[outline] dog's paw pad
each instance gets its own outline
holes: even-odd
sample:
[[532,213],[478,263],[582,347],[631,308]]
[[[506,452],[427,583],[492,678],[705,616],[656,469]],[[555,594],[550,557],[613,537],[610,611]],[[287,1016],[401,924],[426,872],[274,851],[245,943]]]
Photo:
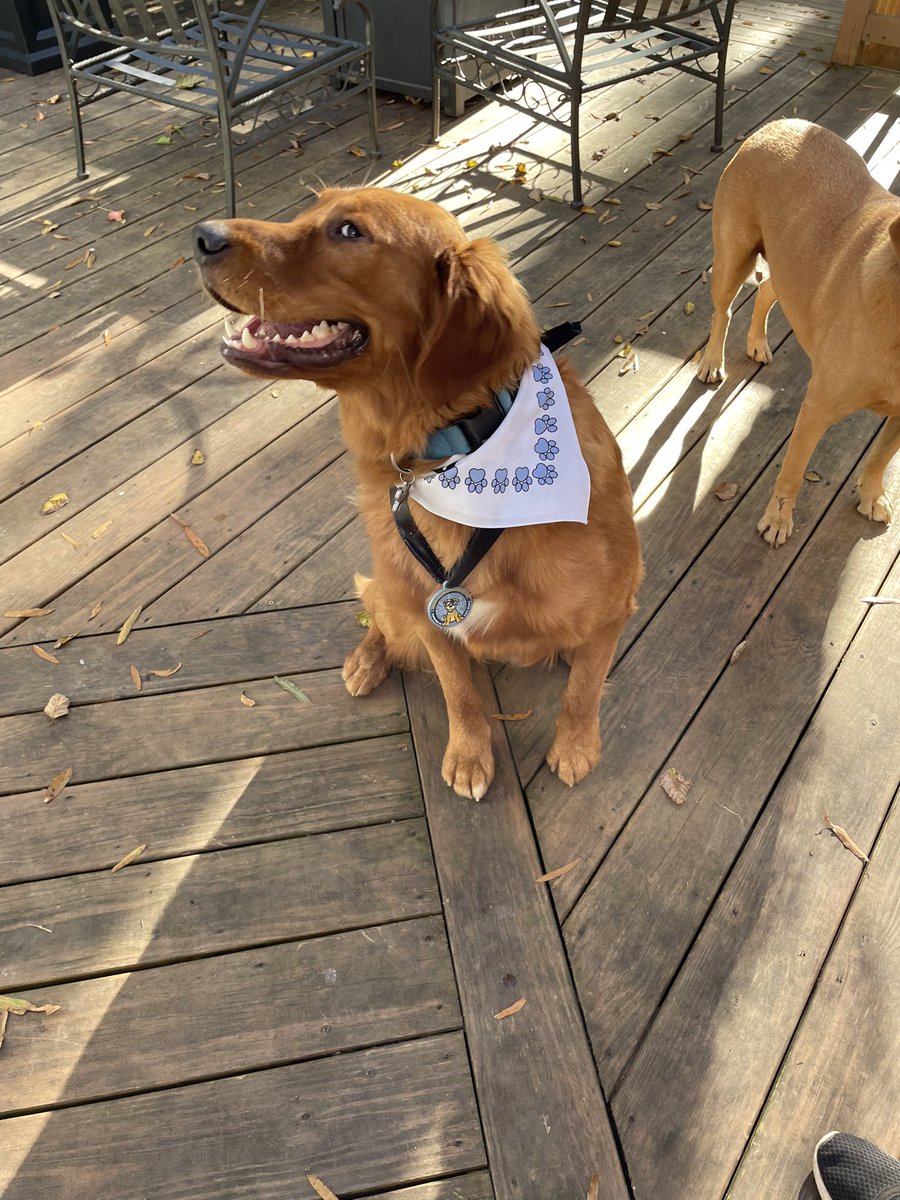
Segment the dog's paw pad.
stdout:
[[600,761],[601,751],[599,736],[592,741],[588,738],[557,736],[547,755],[547,763],[550,770],[558,775],[561,781],[568,786],[574,786],[591,773]]
[[871,520],[889,525],[893,517],[892,503],[887,495],[882,494],[874,497],[862,497],[858,506],[858,511]]
[[470,752],[457,752],[448,747],[442,766],[442,775],[445,782],[460,796],[478,801],[483,798],[494,776],[494,763],[490,751],[481,756]]

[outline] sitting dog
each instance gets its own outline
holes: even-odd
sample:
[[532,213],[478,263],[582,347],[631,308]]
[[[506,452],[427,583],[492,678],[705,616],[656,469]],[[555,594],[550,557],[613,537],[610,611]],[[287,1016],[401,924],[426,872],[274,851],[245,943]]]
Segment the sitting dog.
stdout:
[[766,334],[766,317],[777,299],[812,364],[812,375],[773,494],[758,527],[770,546],[782,545],[792,532],[794,503],[813,449],[829,426],[860,407],[888,418],[867,459],[858,482],[861,514],[889,525],[893,507],[884,492],[884,471],[900,445],[900,264],[900,201],[871,178],[862,159],[836,134],[800,119],[770,122],[747,139],[724,171],[715,198],[713,213],[714,265],[712,280],[714,314],[709,341],[699,368],[699,379],[716,384],[724,378],[724,346],[734,298],[761,255],[771,272],[757,289],[746,353],[760,363],[772,361]]
[[471,677],[470,659],[528,664],[565,658],[571,669],[547,762],[569,786],[582,779],[600,760],[599,709],[602,689],[621,629],[632,612],[642,570],[629,488],[616,442],[583,385],[540,344],[540,332],[524,293],[490,240],[468,241],[455,218],[436,204],[388,190],[365,188],[325,190],[311,209],[287,224],[238,219],[198,225],[194,252],[208,294],[240,317],[227,317],[222,356],[237,368],[268,378],[304,378],[337,391],[343,436],[353,460],[359,506],[371,544],[374,578],[357,582],[372,623],[342,672],[351,695],[366,695],[383,681],[393,666],[435,668],[445,697],[450,728],[442,776],[460,795],[480,800],[494,775],[490,727]]

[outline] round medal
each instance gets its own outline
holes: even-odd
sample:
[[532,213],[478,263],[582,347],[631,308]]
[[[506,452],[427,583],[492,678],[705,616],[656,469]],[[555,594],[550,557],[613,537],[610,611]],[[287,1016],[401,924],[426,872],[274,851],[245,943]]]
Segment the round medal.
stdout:
[[472,597],[464,588],[443,586],[429,599],[426,610],[430,621],[439,628],[449,629],[465,620],[471,609],[473,602]]

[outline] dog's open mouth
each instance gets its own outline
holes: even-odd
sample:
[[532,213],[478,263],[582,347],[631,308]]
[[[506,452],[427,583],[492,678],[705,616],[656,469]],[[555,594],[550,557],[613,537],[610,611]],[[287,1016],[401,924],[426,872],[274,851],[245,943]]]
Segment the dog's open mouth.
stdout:
[[344,362],[360,353],[368,343],[368,331],[364,326],[345,320],[312,319],[292,324],[265,320],[257,316],[230,315],[225,316],[222,355],[230,362],[272,369],[285,366],[326,368]]

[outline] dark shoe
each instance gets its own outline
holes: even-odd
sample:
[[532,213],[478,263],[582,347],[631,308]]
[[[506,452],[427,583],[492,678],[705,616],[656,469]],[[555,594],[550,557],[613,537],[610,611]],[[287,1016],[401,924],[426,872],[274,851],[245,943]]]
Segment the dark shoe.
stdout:
[[848,1133],[833,1132],[824,1136],[815,1148],[813,1164],[815,1180],[822,1200],[900,1200],[900,1162],[884,1152],[872,1143]]

